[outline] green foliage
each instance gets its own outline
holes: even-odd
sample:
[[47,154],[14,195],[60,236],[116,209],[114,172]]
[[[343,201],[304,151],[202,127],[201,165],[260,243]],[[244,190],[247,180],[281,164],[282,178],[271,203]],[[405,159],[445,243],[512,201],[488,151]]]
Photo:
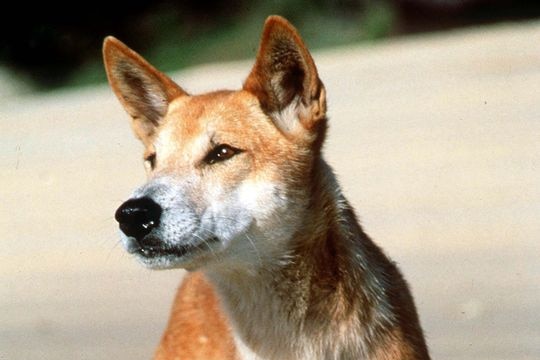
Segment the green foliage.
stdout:
[[[379,39],[391,34],[395,19],[393,7],[387,1],[337,0],[279,0],[269,1],[260,0],[256,1],[233,1],[236,7],[223,16],[189,16],[179,12],[178,8],[171,8],[169,2],[155,9],[144,17],[144,21],[138,24],[139,32],[145,34],[145,40],[149,45],[143,49],[137,46],[142,42],[139,37],[139,44],[130,43],[129,39],[119,38],[135,50],[139,52],[153,64],[163,71],[172,71],[199,64],[233,60],[253,57],[256,52],[263,23],[268,15],[279,14],[290,20],[300,31],[310,49],[333,47],[368,40]],[[100,57],[91,58],[70,75],[64,85],[77,86],[106,81]]]
[[396,13],[392,6],[388,3],[383,1],[372,1],[366,8],[366,10],[362,17],[363,23],[363,31],[365,39],[377,39],[386,37],[391,34],[396,22]]
[[[540,2],[531,0],[499,1],[475,0],[431,1],[415,0],[153,0],[119,1],[112,6],[109,2],[100,0],[75,2],[47,2],[34,4],[30,13],[25,2],[9,3],[16,9],[0,13],[0,63],[40,91],[65,86],[78,86],[106,81],[101,60],[101,42],[106,35],[114,35],[141,54],[163,71],[171,71],[203,63],[224,61],[253,57],[256,51],[263,22],[268,15],[279,14],[290,20],[300,31],[310,49],[340,46],[346,44],[378,40],[389,36],[428,31],[443,30],[458,26],[469,26],[474,24],[540,17]],[[25,13],[12,22],[13,14]]]

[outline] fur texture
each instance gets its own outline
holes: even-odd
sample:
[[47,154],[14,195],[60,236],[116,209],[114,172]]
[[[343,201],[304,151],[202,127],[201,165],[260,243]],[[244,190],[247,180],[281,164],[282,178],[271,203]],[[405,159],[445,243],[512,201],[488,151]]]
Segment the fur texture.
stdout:
[[116,39],[107,37],[104,46],[105,65],[111,86],[133,120],[134,131],[144,144],[149,180],[135,191],[132,198],[149,197],[163,209],[159,224],[143,240],[157,252],[141,252],[141,240],[123,234],[124,246],[148,268],[183,268],[190,271],[178,293],[169,324],[155,359],[326,359],[429,359],[413,300],[404,279],[396,267],[362,230],[321,151],[327,127],[325,91],[312,58],[296,30],[283,18],[272,16],[266,21],[255,65],[240,91],[221,91],[192,96]]

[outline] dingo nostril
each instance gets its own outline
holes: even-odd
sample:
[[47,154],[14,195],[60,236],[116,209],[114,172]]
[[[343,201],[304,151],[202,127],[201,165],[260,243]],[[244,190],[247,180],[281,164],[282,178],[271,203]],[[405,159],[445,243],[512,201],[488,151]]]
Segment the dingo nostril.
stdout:
[[117,210],[115,214],[115,218],[119,223],[120,229],[128,236],[134,237],[139,240],[151,232],[151,230],[159,225],[162,210],[160,206],[150,198],[144,196],[143,198],[131,199],[122,204]]

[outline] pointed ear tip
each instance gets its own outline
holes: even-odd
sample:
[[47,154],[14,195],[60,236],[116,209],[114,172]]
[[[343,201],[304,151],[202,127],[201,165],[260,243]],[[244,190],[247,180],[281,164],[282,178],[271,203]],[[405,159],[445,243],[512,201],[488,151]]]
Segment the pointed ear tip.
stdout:
[[267,17],[265,22],[263,23],[267,26],[281,25],[282,26],[291,26],[291,23],[286,19],[282,16],[278,15],[269,15],[271,16]]
[[119,40],[113,36],[109,36],[104,37],[103,43],[103,47],[102,47],[104,55],[113,55],[114,53],[121,52],[121,51],[126,49],[128,47]]
[[119,42],[118,41],[114,36],[108,35],[110,36],[106,36],[103,41],[103,48],[104,50],[109,48],[114,45],[115,42]]
[[277,15],[271,15],[266,19],[263,30],[263,38],[268,36],[273,37],[279,34],[285,35],[288,39],[292,36],[294,38],[301,38],[301,37],[298,31],[288,20],[281,16]]

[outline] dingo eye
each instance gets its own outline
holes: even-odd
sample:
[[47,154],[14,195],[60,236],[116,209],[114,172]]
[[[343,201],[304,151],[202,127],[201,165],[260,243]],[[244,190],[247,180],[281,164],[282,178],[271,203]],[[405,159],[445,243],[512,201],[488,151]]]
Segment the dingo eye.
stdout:
[[144,161],[146,166],[148,170],[153,170],[155,167],[156,158],[156,154],[154,153],[145,157]]
[[235,155],[241,152],[241,150],[237,149],[225,144],[217,146],[209,152],[206,156],[204,160],[207,164],[212,164],[230,159]]

